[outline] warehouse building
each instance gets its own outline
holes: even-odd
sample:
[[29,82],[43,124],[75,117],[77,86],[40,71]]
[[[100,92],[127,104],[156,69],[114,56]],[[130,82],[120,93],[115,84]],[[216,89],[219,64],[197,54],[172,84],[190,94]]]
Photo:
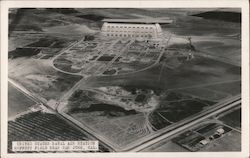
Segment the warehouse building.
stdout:
[[104,23],[101,29],[102,36],[103,35],[108,37],[112,37],[131,38],[135,38],[154,39],[161,39],[162,37],[162,30],[160,24],[167,24],[172,23],[172,20],[168,19],[141,19],[104,19],[103,21]]

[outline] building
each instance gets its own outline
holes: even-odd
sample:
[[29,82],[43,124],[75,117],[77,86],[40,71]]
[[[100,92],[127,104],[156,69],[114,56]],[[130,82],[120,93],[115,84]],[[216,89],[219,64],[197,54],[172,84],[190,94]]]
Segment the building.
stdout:
[[161,39],[162,37],[162,30],[160,24],[167,24],[172,23],[173,20],[167,19],[118,19],[104,19],[103,21],[104,23],[101,29],[102,36],[103,35],[109,37],[113,37],[130,38],[134,38],[153,39]]

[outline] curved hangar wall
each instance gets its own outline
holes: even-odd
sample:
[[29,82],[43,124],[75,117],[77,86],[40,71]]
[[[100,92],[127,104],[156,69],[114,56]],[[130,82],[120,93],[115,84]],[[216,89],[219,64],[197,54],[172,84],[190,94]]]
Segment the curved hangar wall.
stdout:
[[[161,27],[157,21],[155,22],[150,22],[140,21],[137,19],[103,19],[104,23],[101,29],[101,31],[102,35],[110,37],[122,37],[139,38],[144,38],[148,39],[149,38],[158,39],[162,38],[162,31]],[[171,21],[164,21],[164,23],[171,23]]]

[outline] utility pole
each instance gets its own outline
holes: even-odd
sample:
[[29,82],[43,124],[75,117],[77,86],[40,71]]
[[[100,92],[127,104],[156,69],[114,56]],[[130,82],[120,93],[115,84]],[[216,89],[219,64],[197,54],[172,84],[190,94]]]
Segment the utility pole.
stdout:
[[[165,63],[163,60],[163,63],[161,67],[160,72],[158,79],[159,83],[160,81],[163,70],[164,66],[165,68]],[[167,48],[167,47],[172,35],[170,33],[169,39],[168,39],[166,44],[164,48],[161,50],[164,51],[163,55],[161,56],[163,56],[165,52],[165,48]],[[166,49],[166,51],[167,51],[167,50]]]

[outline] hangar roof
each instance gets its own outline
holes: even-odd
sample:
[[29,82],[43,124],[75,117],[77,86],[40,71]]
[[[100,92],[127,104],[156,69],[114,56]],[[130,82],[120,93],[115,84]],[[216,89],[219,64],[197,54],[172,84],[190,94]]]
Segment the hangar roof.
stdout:
[[101,21],[105,22],[120,23],[135,23],[139,24],[138,23],[148,24],[163,23],[161,24],[166,23],[171,23],[174,21],[168,18],[163,19],[155,18],[145,18],[143,19],[104,19]]

